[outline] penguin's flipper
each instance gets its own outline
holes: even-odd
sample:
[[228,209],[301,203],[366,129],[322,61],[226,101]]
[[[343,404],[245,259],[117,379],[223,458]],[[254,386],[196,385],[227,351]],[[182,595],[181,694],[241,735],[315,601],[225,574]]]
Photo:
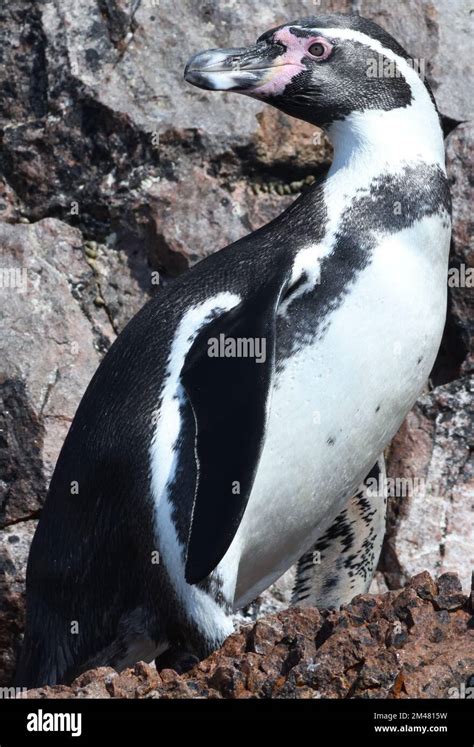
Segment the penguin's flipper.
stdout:
[[328,529],[298,561],[292,600],[292,604],[300,606],[316,606],[320,608],[338,608],[343,604],[348,604],[356,595],[367,592],[376,569],[385,532],[387,500],[385,491],[386,477],[384,458],[382,454],[378,461],[366,478],[361,488],[347,503]]
[[276,310],[286,282],[281,273],[274,276],[266,285],[208,324],[200,331],[190,349],[181,373],[181,381],[193,410],[195,421],[195,452],[197,471],[195,498],[188,539],[185,575],[187,582],[193,584],[207,577],[223,558],[235,535],[245,510],[257,469],[265,434],[269,395],[274,367]]

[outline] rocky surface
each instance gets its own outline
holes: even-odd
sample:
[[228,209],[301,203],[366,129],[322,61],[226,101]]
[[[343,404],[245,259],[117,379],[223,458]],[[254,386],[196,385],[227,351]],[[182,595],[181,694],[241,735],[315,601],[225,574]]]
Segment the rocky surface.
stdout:
[[[330,162],[332,148],[319,130],[244,97],[208,94],[183,84],[182,71],[188,56],[200,48],[247,43],[266,29],[288,19],[321,12],[358,10],[388,28],[424,66],[442,112],[451,118],[446,158],[452,187],[454,228],[451,266],[462,278],[473,263],[471,236],[472,173],[472,96],[465,67],[470,57],[468,7],[464,0],[453,5],[447,0],[408,0],[401,5],[382,0],[327,0],[321,5],[293,0],[278,0],[267,6],[256,1],[180,0],[178,10],[171,0],[86,0],[78,4],[61,0],[11,0],[0,8],[0,333],[0,685],[10,680],[23,624],[25,567],[28,547],[60,446],[81,396],[101,358],[130,317],[162,284],[211,252],[263,224],[287,206]],[[430,385],[394,441],[389,454],[389,477],[423,479],[412,491],[391,501],[388,536],[374,589],[395,588],[424,567],[434,572],[457,570],[466,590],[472,561],[472,464],[467,456],[472,440],[470,416],[474,310],[472,288],[459,280],[452,285],[446,331]],[[249,621],[287,605],[292,573],[240,615]]]
[[8,684],[15,667],[17,652],[17,645],[24,628],[25,620],[24,589],[25,585],[26,567],[30,544],[33,537],[37,521],[33,520],[27,520],[7,527],[0,532],[0,668],[2,684]]
[[460,362],[461,374],[472,374],[474,370],[474,227],[471,208],[474,200],[474,171],[472,155],[474,148],[474,123],[470,121],[459,125],[450,135],[447,141],[447,163],[453,206],[453,222],[452,249],[449,276],[450,310],[447,323],[451,325],[451,339],[453,343],[449,352],[449,357],[452,363]]
[[474,512],[474,380],[466,377],[438,388],[420,398],[390,446],[387,470],[391,478],[388,486],[390,490],[388,528],[382,565],[392,588],[403,585],[405,578],[426,568],[438,573],[457,568],[464,587],[468,590],[474,563],[473,522]]
[[447,698],[461,692],[474,672],[474,639],[472,610],[469,599],[462,594],[459,579],[453,574],[442,574],[436,584],[426,571],[412,578],[404,590],[376,596],[357,596],[351,605],[339,612],[292,608],[263,618],[228,638],[221,649],[182,676],[169,668],[157,673],[155,668],[142,662],[118,675],[112,668],[101,668],[84,673],[69,686],[40,688],[26,693],[27,698],[350,698]]

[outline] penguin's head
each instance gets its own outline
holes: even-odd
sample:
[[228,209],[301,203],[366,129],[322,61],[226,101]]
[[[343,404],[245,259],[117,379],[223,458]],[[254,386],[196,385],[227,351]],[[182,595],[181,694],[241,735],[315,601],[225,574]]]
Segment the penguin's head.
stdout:
[[210,90],[234,91],[263,100],[291,115],[319,126],[327,126],[356,112],[379,110],[386,111],[409,106],[416,90],[422,89],[426,97],[428,93],[405,50],[386,32],[376,24],[357,15],[332,14],[323,16],[306,18],[271,29],[259,37],[255,45],[246,48],[214,49],[201,52],[192,57],[185,69],[185,80],[199,87]]

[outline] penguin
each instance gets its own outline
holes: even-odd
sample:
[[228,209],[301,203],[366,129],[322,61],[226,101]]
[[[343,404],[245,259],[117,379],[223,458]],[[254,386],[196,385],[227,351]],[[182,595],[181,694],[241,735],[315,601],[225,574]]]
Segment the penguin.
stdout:
[[[119,670],[141,659],[182,668],[214,651],[233,630],[233,612],[248,604],[300,559],[295,598],[337,607],[367,585],[374,570],[383,532],[385,499],[382,494],[368,502],[359,490],[425,385],[437,353],[445,322],[450,231],[450,201],[439,116],[432,94],[403,48],[378,25],[357,15],[332,14],[300,19],[266,31],[251,47],[200,51],[186,65],[185,81],[204,90],[241,93],[272,105],[290,115],[325,129],[335,149],[330,170],[271,223],[211,255],[171,283],[141,309],[114,342],[88,386],[63,445],[28,557],[26,630],[16,678],[19,685],[30,687],[68,682],[88,668],[106,664]],[[308,553],[320,553],[321,561],[308,568]]]
[[343,604],[347,604],[356,596],[367,592],[374,575],[380,555],[385,531],[387,503],[387,482],[384,456],[382,454],[357,492],[347,503],[327,530],[298,561],[291,602],[298,606],[315,606],[321,608],[338,608]]

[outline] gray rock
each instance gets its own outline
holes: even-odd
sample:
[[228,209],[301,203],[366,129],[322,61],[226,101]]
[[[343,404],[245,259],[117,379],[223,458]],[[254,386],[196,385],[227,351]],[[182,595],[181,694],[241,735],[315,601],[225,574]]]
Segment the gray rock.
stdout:
[[[270,6],[264,6],[256,0],[241,3],[236,0],[210,0],[204,3],[193,0],[181,0],[179,8],[170,0],[131,2],[107,0],[105,14],[96,0],[84,0],[80,4],[51,0],[42,7],[42,21],[48,40],[57,45],[58,35],[64,34],[73,77],[88,89],[96,100],[112,111],[126,113],[137,127],[147,132],[200,128],[205,131],[214,149],[223,150],[247,143],[257,129],[255,114],[262,110],[262,104],[243,97],[223,95],[219,104],[219,115],[215,113],[215,96],[183,85],[183,73],[186,63],[192,54],[203,49],[222,46],[233,47],[253,43],[262,32],[280,22],[301,16],[303,8],[298,0],[277,0]],[[349,9],[350,2],[331,2],[330,6]]]
[[407,577],[429,568],[437,573],[458,572],[466,593],[470,589],[471,573],[474,565],[473,520],[474,496],[474,461],[472,455],[474,436],[474,378],[468,377],[438,388],[420,398],[392,443],[387,466],[387,475],[398,482],[388,486],[399,494],[389,498],[389,530],[382,565],[389,578],[391,588],[402,585]]
[[449,277],[451,312],[450,317],[460,332],[463,344],[458,347],[463,374],[474,371],[474,224],[472,216],[472,207],[474,199],[472,154],[474,146],[474,126],[472,122],[466,122],[455,129],[450,135],[447,141],[447,167],[451,190],[453,210],[453,223],[452,248]]
[[[255,39],[262,29],[301,12],[300,2],[280,2],[266,9],[256,3],[214,2],[203,4],[187,0],[181,4],[178,19],[170,2],[126,2],[87,0],[79,4],[49,0],[43,3],[13,0],[5,14],[3,46],[10,50],[5,60],[5,77],[16,90],[3,113],[2,166],[10,192],[3,202],[5,219],[16,220],[21,210],[30,220],[52,215],[82,229],[86,238],[114,244],[131,255],[134,246],[146,257],[152,269],[174,276],[198,259],[247,233],[285,208],[292,198],[276,195],[316,171],[328,162],[327,140],[321,148],[317,129],[294,122],[276,111],[263,110],[264,106],[245,97],[211,96],[186,84],[182,78],[185,63],[193,51],[208,46],[243,43]],[[267,211],[268,199],[251,189],[252,175],[262,165],[273,169],[272,208]],[[181,33],[192,18],[193,34]],[[343,9],[349,5],[341,0],[331,5]]]
[[85,260],[80,231],[53,219],[48,219],[32,225],[11,225],[0,222],[0,233],[2,285],[0,292],[2,300],[0,347],[0,393],[3,399],[1,457],[3,467],[0,500],[2,524],[9,524],[36,514],[43,501],[47,484],[66,433],[80,399],[104,351],[114,339],[115,335],[105,310],[95,308],[93,318],[87,314],[87,293],[96,294],[96,285],[92,271]]
[[420,62],[419,70],[425,73],[434,93],[441,113],[459,122],[472,118],[474,111],[474,97],[473,80],[471,70],[472,48],[471,10],[469,0],[434,0],[406,0],[402,3],[394,3],[389,0],[358,0],[352,4],[357,11],[380,24],[402,44],[410,55]]
[[0,534],[0,684],[8,684],[14,672],[17,654],[24,626],[25,606],[24,593],[27,561],[29,549],[37,521],[30,520],[5,528]]

